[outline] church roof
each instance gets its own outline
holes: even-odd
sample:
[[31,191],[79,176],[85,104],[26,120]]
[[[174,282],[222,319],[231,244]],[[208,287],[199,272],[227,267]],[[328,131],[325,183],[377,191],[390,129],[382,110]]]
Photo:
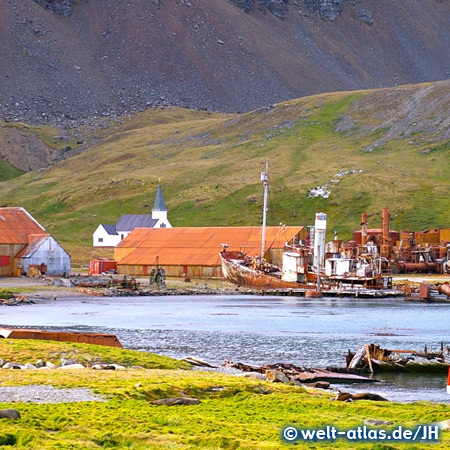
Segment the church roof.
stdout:
[[158,184],[158,186],[155,200],[154,205],[152,210],[155,211],[167,211],[166,205],[165,204],[164,197],[162,191],[161,184]]
[[122,215],[118,221],[116,225],[116,232],[127,232],[131,231],[135,228],[153,228],[157,223],[159,219],[153,219],[151,215]]
[[108,224],[101,224],[107,233],[109,235],[113,235],[117,234],[116,231],[116,225]]

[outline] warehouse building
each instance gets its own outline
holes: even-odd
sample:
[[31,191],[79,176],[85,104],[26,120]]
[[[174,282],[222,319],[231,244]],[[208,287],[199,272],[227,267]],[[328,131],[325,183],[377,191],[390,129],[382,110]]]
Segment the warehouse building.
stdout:
[[0,276],[18,276],[32,272],[50,275],[68,275],[70,271],[70,256],[52,236],[46,233],[44,228],[22,207],[6,207],[0,209]]
[[[261,227],[181,227],[177,228],[155,229],[138,228],[131,232],[115,249],[115,259],[118,264],[118,273],[136,276],[149,274],[157,266],[163,267],[167,276],[178,277],[222,277],[221,265],[219,255],[223,244],[227,244],[229,251],[238,250],[253,256],[261,253]],[[306,230],[302,227],[283,227],[266,227],[266,246],[269,250],[266,256],[267,260],[276,264],[281,264],[281,257],[285,244],[293,241],[297,242],[306,238]]]

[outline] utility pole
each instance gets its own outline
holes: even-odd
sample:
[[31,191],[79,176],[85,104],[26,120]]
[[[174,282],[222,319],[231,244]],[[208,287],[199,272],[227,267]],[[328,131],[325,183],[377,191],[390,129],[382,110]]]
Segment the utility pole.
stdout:
[[264,190],[263,214],[262,239],[261,248],[261,262],[264,257],[265,253],[265,245],[266,223],[267,209],[268,187],[268,162],[266,159],[265,171],[261,173],[261,180],[263,184]]

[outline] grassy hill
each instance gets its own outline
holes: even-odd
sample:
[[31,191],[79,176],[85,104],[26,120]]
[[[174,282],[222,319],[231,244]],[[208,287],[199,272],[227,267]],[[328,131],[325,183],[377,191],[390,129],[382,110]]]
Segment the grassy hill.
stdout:
[[0,160],[0,181],[5,181],[19,176],[24,172],[20,170],[4,161]]
[[[174,226],[253,225],[260,223],[262,196],[260,173],[268,159],[271,184],[268,224],[307,225],[313,223],[315,211],[328,212],[330,233],[336,230],[341,237],[349,237],[351,231],[359,226],[361,212],[368,212],[371,227],[381,224],[380,210],[384,205],[391,208],[393,227],[400,229],[421,229],[450,226],[449,194],[450,144],[450,81],[404,86],[390,89],[326,94],[298,99],[263,108],[244,114],[219,114],[181,109],[151,110],[123,118],[122,122],[113,121],[96,134],[96,145],[81,153],[41,170],[28,173],[0,185],[0,204],[24,206],[79,259],[88,255],[78,250],[91,246],[91,234],[99,223],[114,223],[121,214],[150,214],[159,177],[162,182],[170,219]],[[318,186],[330,195],[313,197],[310,192]]]

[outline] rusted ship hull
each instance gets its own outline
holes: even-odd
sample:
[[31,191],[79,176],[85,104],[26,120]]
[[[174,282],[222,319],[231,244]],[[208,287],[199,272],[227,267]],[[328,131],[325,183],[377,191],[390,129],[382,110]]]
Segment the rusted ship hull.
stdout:
[[0,329],[0,338],[17,339],[27,339],[48,340],[66,342],[71,342],[82,343],[122,348],[122,345],[117,337],[111,334],[95,333],[83,333],[47,331],[32,329]]
[[221,261],[223,276],[228,280],[238,285],[258,289],[278,289],[301,288],[312,287],[309,285],[305,285],[295,282],[288,282],[273,274],[266,273],[245,265],[236,252],[219,253]]

